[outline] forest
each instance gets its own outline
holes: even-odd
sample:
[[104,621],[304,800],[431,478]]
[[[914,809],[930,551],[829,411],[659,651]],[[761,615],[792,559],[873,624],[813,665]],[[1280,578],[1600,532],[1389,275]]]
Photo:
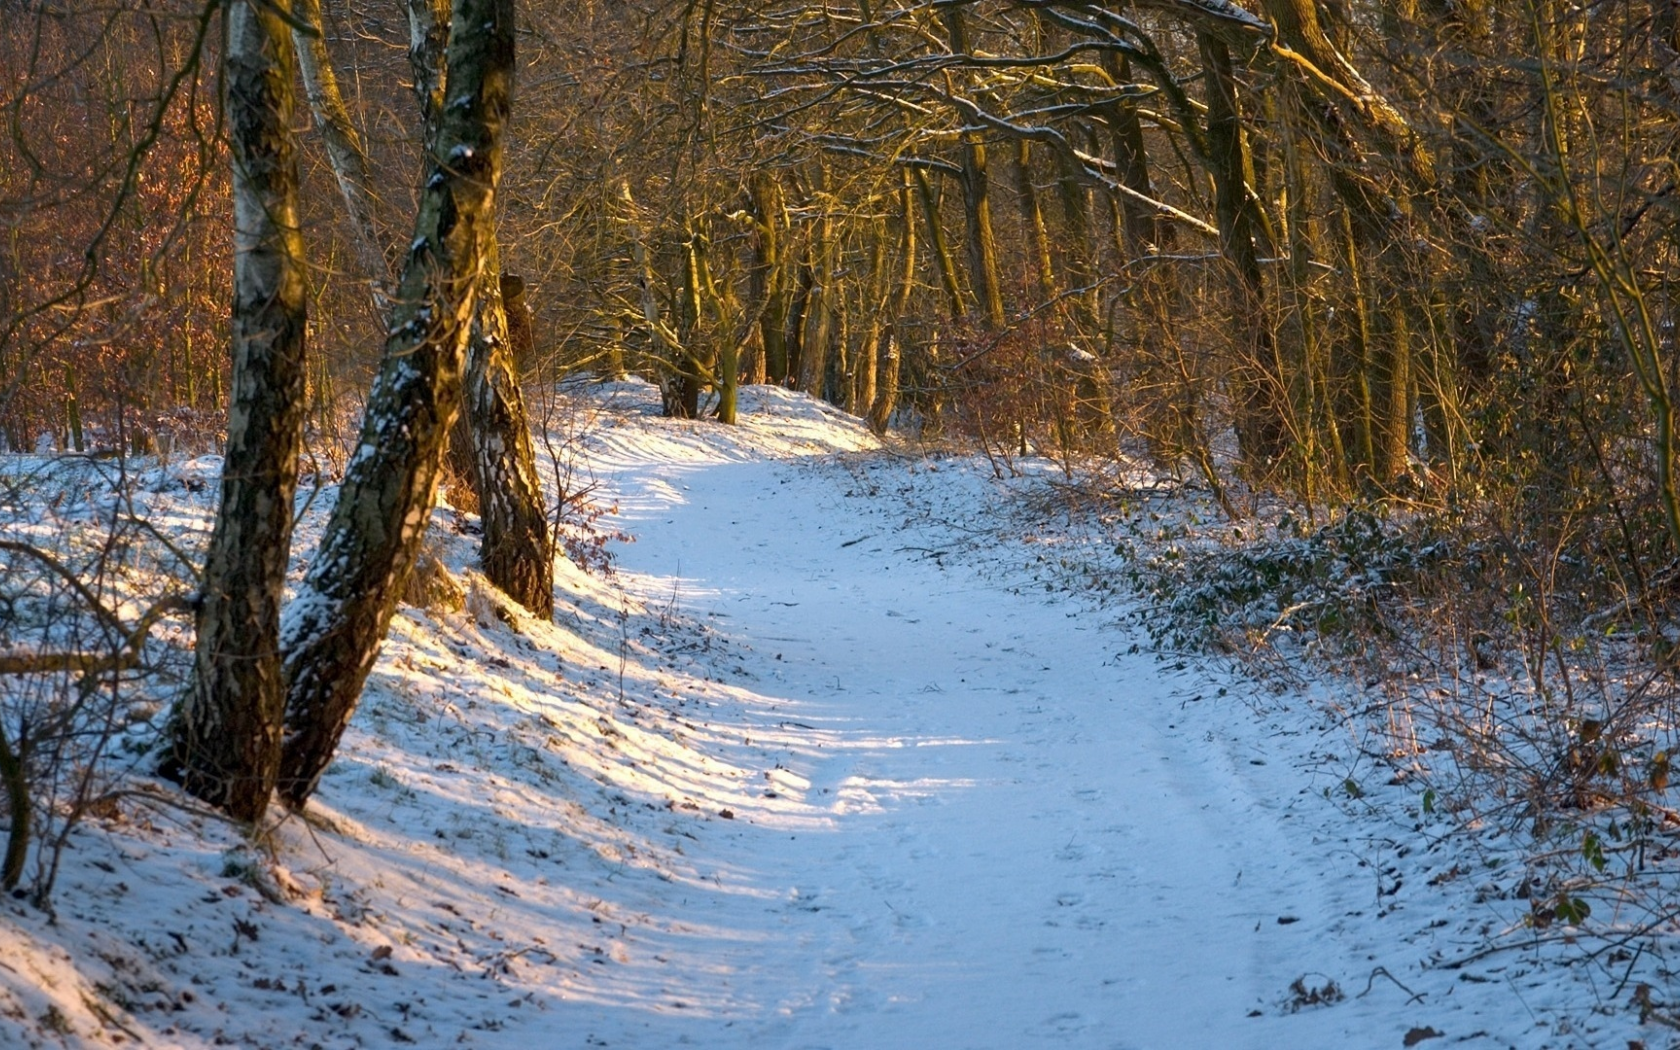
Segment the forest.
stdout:
[[[1062,631],[1102,629],[1140,679],[1195,673],[1210,735],[1328,734],[1285,755],[1375,882],[1378,918],[1408,905],[1462,937],[1449,950],[1418,928],[1399,938],[1429,962],[1278,980],[1262,1014],[1360,1017],[1268,1033],[1269,1045],[1355,1045],[1395,1019],[1405,1046],[1444,1034],[1413,1013],[1417,976],[1551,990],[1561,1005],[1519,1033],[1510,1006],[1471,1005],[1441,1024],[1493,1046],[1669,1045],[1680,1026],[1680,988],[1665,962],[1680,942],[1680,813],[1669,798],[1680,596],[1680,4],[1670,0],[743,0],[98,0],[0,0],[0,824],[7,836],[0,877],[20,924],[78,908],[59,874],[86,828],[162,809],[214,831],[266,905],[346,913],[325,875],[300,890],[286,858],[313,834],[354,836],[334,772],[365,759],[374,788],[401,795],[416,773],[373,745],[407,676],[466,659],[492,692],[498,668],[571,680],[589,664],[601,728],[561,768],[613,788],[588,812],[595,857],[635,855],[630,785],[623,710],[691,695],[661,676],[702,651],[766,687],[770,639],[703,595],[782,562],[806,574],[920,573],[876,554],[1068,603]],[[137,1027],[0,986],[0,1018],[27,1019],[33,1046]],[[1081,733],[1177,737],[1160,716],[1078,714]],[[802,636],[825,596],[800,590],[759,625]],[[690,787],[651,799],[733,821],[747,804]],[[774,756],[773,802],[821,791],[814,770]],[[904,732],[1009,736],[929,714]],[[837,1045],[915,1045],[898,1035],[823,1028]],[[725,760],[660,750],[642,759],[666,771]],[[1092,787],[1117,812],[1153,786]],[[1048,668],[1025,691],[1095,688]],[[886,634],[836,664],[850,668],[910,636]],[[1093,1047],[1113,1033],[1081,1022],[1056,1038]],[[817,553],[815,535],[855,514],[855,533]],[[902,511],[903,545],[860,548]],[[1242,781],[1246,799],[1296,791],[1282,780]],[[1354,994],[1388,979],[1405,1010]],[[823,512],[834,488],[877,509]],[[1304,857],[1278,845],[1278,893]],[[515,748],[487,768],[524,777]],[[1473,980],[1466,965],[1518,959]],[[764,464],[750,485],[726,465]]]

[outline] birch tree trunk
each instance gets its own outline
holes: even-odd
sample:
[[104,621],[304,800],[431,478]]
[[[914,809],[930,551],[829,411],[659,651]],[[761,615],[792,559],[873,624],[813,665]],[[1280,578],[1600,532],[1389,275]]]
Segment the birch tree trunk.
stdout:
[[367,154],[339,87],[326,44],[321,0],[296,0],[296,24],[314,30],[313,35],[294,27],[292,32],[299,70],[311,110],[324,143],[355,234],[356,256],[367,277],[382,283],[389,274],[388,242],[377,222]]
[[293,127],[295,56],[283,13],[289,13],[289,0],[257,4],[240,1],[228,7],[225,74],[235,210],[234,291],[231,315],[233,374],[220,505],[204,568],[193,675],[171,721],[171,748],[161,770],[191,793],[246,822],[261,819],[275,785],[279,765],[284,697],[279,640],[281,603],[289,553],[303,422],[307,293],[298,206],[299,169]]
[[458,439],[463,428],[471,450],[472,472],[483,530],[479,562],[488,581],[535,615],[547,619],[553,616],[553,548],[543,505],[542,492],[503,298],[499,251],[493,230],[486,230],[486,256],[476,300],[466,367],[464,427],[456,427]]
[[424,141],[432,144],[438,133],[442,112],[450,23],[450,0],[405,0],[405,10],[410,30],[409,63],[413,79],[412,87],[423,118]]
[[[479,563],[489,581],[537,616],[552,616],[552,548],[513,348],[494,229],[490,230],[476,298],[465,375],[464,410],[450,440],[455,466],[473,485],[483,529]],[[330,160],[353,218],[367,243],[377,244],[377,228],[357,213],[357,201],[371,201],[372,191],[363,150],[341,99],[322,39],[316,41],[308,59],[301,59],[312,107],[323,126]],[[439,0],[410,0],[406,7],[411,31],[410,64],[415,77],[414,88],[429,143],[438,131],[446,73],[448,4]],[[320,29],[320,0],[300,0],[304,14]]]
[[286,693],[286,719],[279,789],[285,802],[297,809],[307,801],[332,757],[375,658],[427,524],[450,425],[459,407],[465,351],[487,254],[513,76],[513,0],[457,0],[449,39],[443,108],[429,146],[428,167],[414,239],[407,250],[382,364],[369,396],[361,434],[316,557],[281,627]]

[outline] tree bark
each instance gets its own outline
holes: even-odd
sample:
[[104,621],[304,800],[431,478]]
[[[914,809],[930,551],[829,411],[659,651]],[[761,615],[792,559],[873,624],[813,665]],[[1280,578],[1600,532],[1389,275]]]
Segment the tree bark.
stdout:
[[786,228],[786,211],[781,185],[771,172],[761,169],[752,176],[751,192],[756,231],[752,277],[756,297],[766,304],[760,322],[765,372],[768,382],[779,385],[786,383],[789,372],[787,333],[793,295],[786,259],[786,245],[783,233]]
[[1221,248],[1231,279],[1241,360],[1236,361],[1232,392],[1240,450],[1246,463],[1260,471],[1268,471],[1284,451],[1283,377],[1279,375],[1271,331],[1266,314],[1263,278],[1255,239],[1262,233],[1257,204],[1250,190],[1252,175],[1238,102],[1234,72],[1227,44],[1216,37],[1203,34],[1198,39],[1207,75],[1207,138],[1214,181]]
[[296,17],[298,24],[313,30],[312,34],[293,27],[292,35],[302,82],[352,225],[356,256],[368,279],[384,282],[390,270],[389,239],[381,233],[376,215],[367,153],[342,96],[327,47],[320,0],[296,0]]
[[1016,170],[1018,196],[1023,222],[1031,233],[1033,262],[1040,295],[1044,303],[1054,301],[1057,293],[1052,251],[1047,224],[1038,193],[1033,181],[1032,140],[1022,138],[1017,141]]
[[[1124,99],[1106,106],[1105,117],[1109,122],[1116,169],[1120,182],[1134,193],[1120,195],[1126,248],[1133,256],[1150,254],[1161,249],[1162,225],[1157,209],[1143,203],[1155,199],[1142,127],[1135,101]],[[1132,80],[1131,67],[1123,55],[1105,51],[1102,66],[1115,88],[1128,83]]]
[[481,271],[485,264],[511,91],[514,49],[512,0],[458,0],[450,33],[443,107],[433,139],[415,236],[407,253],[381,369],[370,392],[359,444],[350,462],[317,555],[282,625],[286,695],[286,726],[279,788],[284,800],[295,809],[306,803],[331,759],[375,658],[428,522],[448,430],[459,407],[463,366]]
[[702,390],[712,376],[715,355],[704,338],[704,299],[703,294],[705,255],[699,234],[691,226],[682,247],[683,257],[681,268],[683,290],[677,312],[678,353],[673,362],[675,374],[671,381],[675,396],[667,399],[667,413],[678,418],[697,419],[700,414],[699,403]]
[[[1178,362],[1182,351],[1172,332],[1179,294],[1169,267],[1146,262],[1133,280],[1128,300],[1136,314],[1134,344],[1140,360],[1139,375],[1143,389],[1133,392],[1144,402],[1151,448],[1162,462],[1174,468],[1184,456],[1200,457],[1205,438],[1198,431],[1199,391]],[[1121,184],[1131,191],[1120,196],[1123,239],[1121,256],[1129,262],[1173,250],[1174,227],[1162,220],[1159,209],[1145,203],[1156,199],[1141,119],[1134,99],[1123,99],[1105,106],[1104,117],[1109,126],[1116,171]],[[1123,54],[1105,52],[1102,65],[1112,87],[1118,88],[1133,81],[1132,67]]]
[[553,550],[519,377],[503,295],[499,253],[493,230],[485,231],[487,244],[470,337],[464,387],[464,428],[456,426],[457,440],[463,428],[471,449],[472,473],[483,531],[479,562],[488,581],[535,615],[549,620],[553,614]]
[[1071,157],[1058,153],[1056,159],[1058,168],[1057,195],[1065,233],[1062,255],[1067,284],[1075,294],[1073,304],[1077,330],[1084,335],[1095,334],[1099,326],[1098,291],[1091,241],[1090,190],[1082,179],[1078,164]]
[[924,169],[914,168],[914,176],[925,220],[929,233],[929,241],[935,260],[951,318],[958,319],[966,314],[963,294],[958,282],[955,267],[941,221],[938,196]]
[[[1281,40],[1273,49],[1300,69],[1303,83],[1319,97],[1320,104],[1311,111],[1321,132],[1317,144],[1331,161],[1331,184],[1347,211],[1350,266],[1370,261],[1358,306],[1364,351],[1360,389],[1366,433],[1357,441],[1361,461],[1354,465],[1379,486],[1387,486],[1408,469],[1412,414],[1416,391],[1413,356],[1415,320],[1427,298],[1427,285],[1407,255],[1412,195],[1436,188],[1434,160],[1404,116],[1363,78],[1326,35],[1312,0],[1265,0]],[[1371,144],[1390,170],[1372,169],[1357,148],[1359,138]]]
[[825,396],[835,331],[837,299],[833,286],[837,249],[834,236],[833,201],[829,194],[826,172],[818,165],[813,185],[812,204],[819,210],[808,245],[810,282],[803,310],[797,373],[798,389],[814,397]]
[[278,775],[284,695],[279,640],[282,595],[288,563],[303,425],[307,300],[304,253],[298,214],[299,159],[293,132],[295,56],[285,20],[288,0],[259,4],[240,1],[228,8],[225,77],[235,206],[234,295],[231,314],[233,376],[219,509],[203,572],[193,675],[171,721],[171,748],[162,771],[190,792],[240,820],[254,822],[263,816]]
[[916,282],[917,261],[916,214],[911,172],[904,170],[899,191],[900,264],[901,268],[887,322],[878,344],[879,358],[874,396],[868,408],[868,424],[876,435],[885,435],[898,400],[902,353],[902,332]]
[[409,63],[413,81],[412,87],[423,119],[423,141],[429,144],[435,141],[443,109],[443,93],[447,70],[449,36],[451,21],[450,0],[404,0],[410,30]]
[[[988,161],[985,143],[977,132],[965,132],[961,137],[962,145],[961,180],[971,281],[983,321],[992,329],[1001,329],[1006,323],[996,245],[990,210]],[[950,6],[943,10],[952,53],[961,56],[968,54],[968,41],[960,7]]]
[[864,333],[854,353],[852,381],[849,388],[849,411],[860,416],[867,416],[875,401],[880,359],[880,346],[886,326],[892,288],[892,276],[888,269],[887,222],[881,219],[872,224],[869,230],[869,274],[867,284],[859,288],[855,312],[861,319]]
[[[502,293],[510,285],[523,292],[522,280],[502,274],[494,226],[486,230],[485,264],[479,276],[466,364],[463,406],[449,443],[450,469],[472,484],[483,531],[479,564],[490,582],[534,614],[546,618],[553,614],[552,547],[519,379],[521,365],[515,350],[531,351],[529,315],[520,301],[511,313]],[[447,0],[410,0],[407,7],[411,30],[410,64],[428,143],[437,131],[447,64]],[[365,164],[357,168],[341,166],[338,155],[329,150],[342,187],[360,180],[364,197],[369,196]],[[319,59],[332,98],[338,95],[322,43]],[[319,0],[302,0],[318,11]]]

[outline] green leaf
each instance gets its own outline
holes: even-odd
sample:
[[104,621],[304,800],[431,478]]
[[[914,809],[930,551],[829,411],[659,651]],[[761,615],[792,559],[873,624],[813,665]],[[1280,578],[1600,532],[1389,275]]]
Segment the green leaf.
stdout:
[[1588,830],[1584,836],[1581,848],[1583,857],[1598,871],[1602,872],[1605,868],[1607,863],[1603,853],[1602,842],[1596,832]]

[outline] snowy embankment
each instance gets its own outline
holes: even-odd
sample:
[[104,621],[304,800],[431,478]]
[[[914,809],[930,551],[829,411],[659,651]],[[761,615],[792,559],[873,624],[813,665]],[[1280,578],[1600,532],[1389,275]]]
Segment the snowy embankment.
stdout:
[[[1210,663],[1143,653],[1135,637],[1041,570],[1071,557],[1098,565],[1103,542],[1023,523],[1016,496],[1042,491],[1047,474],[995,481],[985,463],[886,454],[852,418],[781,390],[747,391],[740,429],[659,420],[653,388],[625,383],[575,395],[578,466],[634,544],[615,545],[616,575],[562,571],[556,623],[535,622],[496,599],[469,570],[475,545],[464,516],[439,509],[434,541],[465,599],[401,609],[357,717],[307,821],[283,820],[259,849],[141,776],[73,836],[57,883],[57,924],[18,901],[0,910],[0,1045],[836,1048],[1201,1047],[1618,1046],[1663,1035],[1628,1006],[1627,962],[1557,966],[1530,949],[1477,953],[1521,919],[1494,841],[1467,853],[1323,696],[1259,695]],[[149,502],[185,522],[204,521],[204,494],[171,496],[187,468],[156,471]],[[305,518],[300,548],[314,538],[319,505]]]

